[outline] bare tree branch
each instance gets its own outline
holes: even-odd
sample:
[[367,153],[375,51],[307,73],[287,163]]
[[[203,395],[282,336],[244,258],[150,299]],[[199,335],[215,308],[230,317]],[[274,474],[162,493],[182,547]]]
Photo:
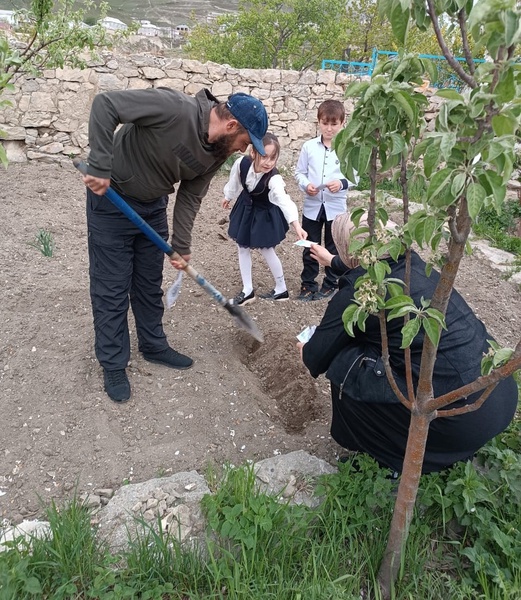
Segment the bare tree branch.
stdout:
[[449,49],[443,37],[439,23],[436,10],[434,6],[434,0],[427,0],[428,10],[429,8],[429,14],[437,40],[441,50],[448,63],[452,68],[460,79],[473,89],[478,86],[474,77],[466,73]]
[[509,376],[517,370],[521,368],[521,339],[517,344],[513,354],[508,363],[496,369],[489,374],[478,378],[473,382],[446,394],[434,399],[427,404],[428,410],[438,410],[450,404],[463,397],[468,396],[483,389],[487,388],[492,385]]
[[412,410],[414,399],[414,392],[410,394],[408,400],[402,393],[397,384],[392,371],[390,363],[390,358],[388,344],[387,327],[385,314],[385,310],[380,310],[378,315],[382,341],[382,358],[389,383],[393,391],[402,404],[410,410]]
[[470,52],[470,47],[468,38],[467,33],[467,16],[466,11],[463,7],[458,13],[458,19],[459,23],[460,31],[462,38],[463,50],[468,68],[471,76],[474,76],[475,70],[475,65],[474,61]]
[[468,413],[473,412],[481,407],[494,389],[498,385],[495,383],[485,389],[485,390],[478,400],[472,403],[456,408],[452,409],[440,410],[435,413],[436,418],[450,417]]

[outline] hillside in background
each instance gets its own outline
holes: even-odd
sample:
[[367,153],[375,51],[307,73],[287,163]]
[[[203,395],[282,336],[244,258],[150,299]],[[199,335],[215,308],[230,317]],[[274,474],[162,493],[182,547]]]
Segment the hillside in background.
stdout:
[[[191,25],[200,18],[204,18],[211,13],[224,13],[237,10],[238,0],[149,0],[145,3],[138,0],[109,0],[110,9],[108,15],[119,19],[128,24],[133,20],[146,19],[157,25],[168,26],[176,25],[185,23]],[[0,9],[13,10],[26,7],[30,4],[29,0],[0,0]]]

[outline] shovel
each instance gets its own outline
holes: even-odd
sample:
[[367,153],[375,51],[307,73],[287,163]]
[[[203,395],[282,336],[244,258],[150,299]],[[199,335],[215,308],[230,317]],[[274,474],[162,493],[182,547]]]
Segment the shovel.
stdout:
[[[260,342],[263,342],[263,335],[255,323],[242,307],[234,304],[228,300],[190,265],[184,261],[162,237],[131,208],[115,190],[108,188],[105,195],[115,206],[155,244],[169,256],[183,264],[183,271],[188,275],[199,285],[220,305],[231,314],[237,326],[247,332]],[[73,164],[82,174],[87,174],[87,164],[79,159],[74,159]]]

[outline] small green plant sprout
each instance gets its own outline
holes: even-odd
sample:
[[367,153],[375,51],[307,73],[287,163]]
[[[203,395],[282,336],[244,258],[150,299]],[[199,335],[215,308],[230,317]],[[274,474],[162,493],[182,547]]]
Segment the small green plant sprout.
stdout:
[[44,229],[39,229],[33,241],[28,244],[37,249],[41,252],[43,256],[52,257],[54,253],[55,245],[53,235],[51,232]]

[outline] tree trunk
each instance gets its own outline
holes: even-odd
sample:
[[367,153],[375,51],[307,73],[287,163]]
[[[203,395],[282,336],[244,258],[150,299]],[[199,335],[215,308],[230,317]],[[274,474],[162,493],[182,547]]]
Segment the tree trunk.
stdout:
[[419,414],[413,409],[411,419],[408,439],[395,507],[391,524],[387,545],[378,575],[378,579],[382,592],[384,600],[390,600],[392,589],[402,558],[402,552],[405,548],[410,524],[412,519],[422,468],[429,427],[432,416]]

